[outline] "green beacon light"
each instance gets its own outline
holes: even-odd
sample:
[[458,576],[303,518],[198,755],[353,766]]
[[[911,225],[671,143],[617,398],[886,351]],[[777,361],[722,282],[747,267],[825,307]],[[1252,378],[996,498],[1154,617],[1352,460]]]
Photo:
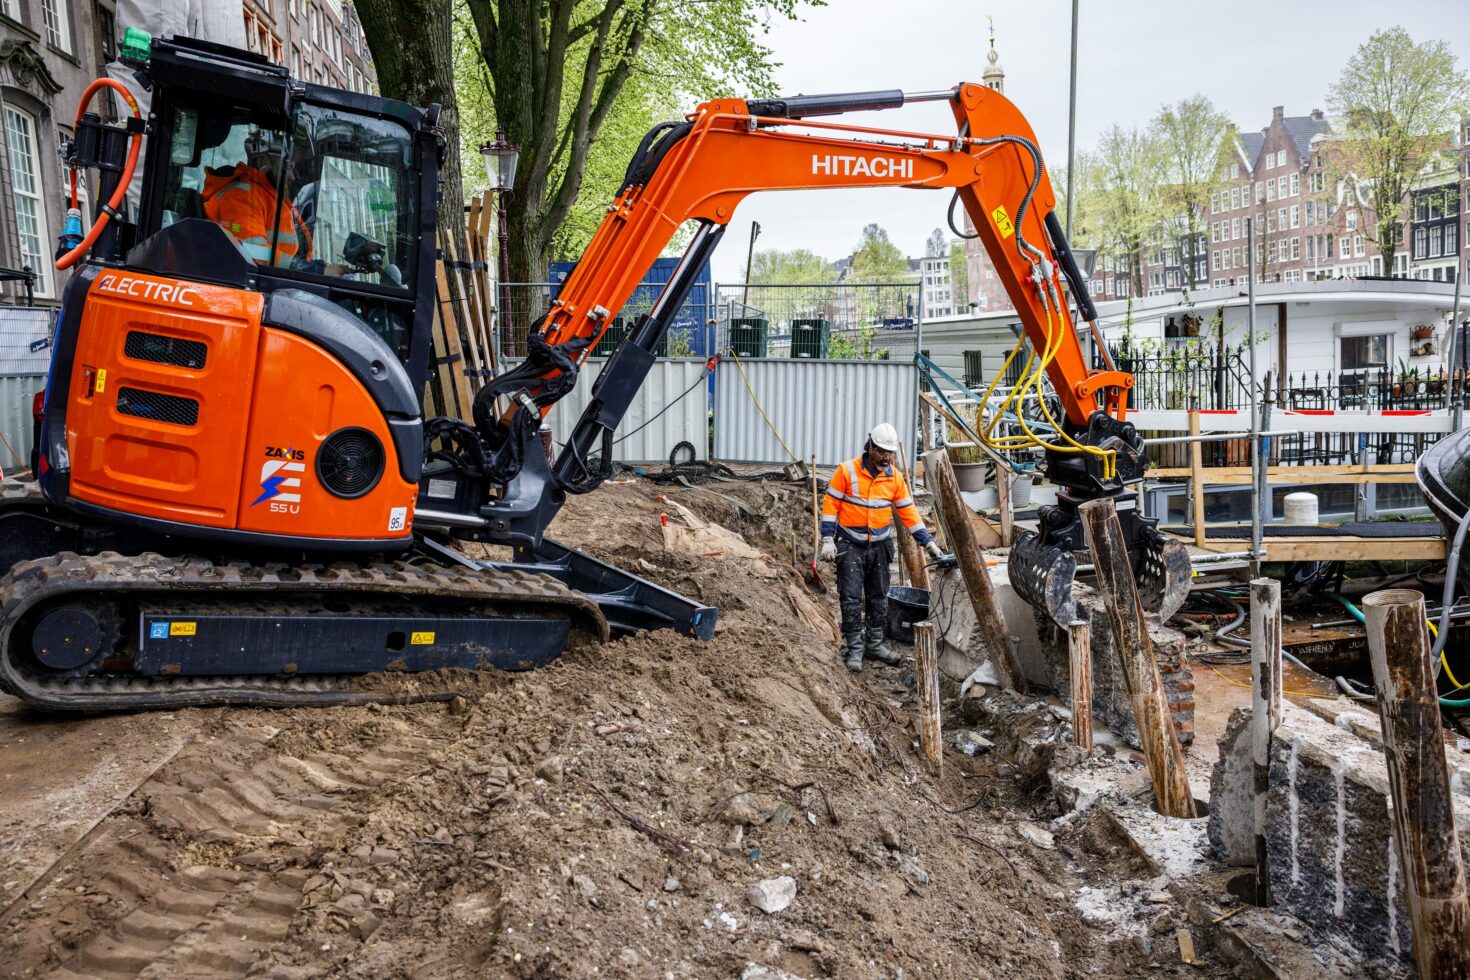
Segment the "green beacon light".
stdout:
[[143,29],[132,27],[128,27],[125,32],[120,53],[120,60],[144,64],[148,62],[151,52],[151,34]]

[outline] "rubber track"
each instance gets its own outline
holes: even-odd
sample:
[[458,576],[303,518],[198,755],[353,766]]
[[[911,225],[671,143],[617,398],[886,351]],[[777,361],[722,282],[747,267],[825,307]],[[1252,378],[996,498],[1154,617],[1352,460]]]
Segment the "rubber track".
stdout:
[[[39,603],[75,594],[121,596],[162,592],[181,598],[220,593],[229,600],[279,596],[284,604],[293,593],[426,598],[477,604],[488,602],[523,608],[561,608],[605,641],[610,630],[594,600],[545,575],[511,570],[481,570],[401,563],[312,565],[217,563],[198,558],[173,558],[151,553],[133,556],[105,552],[91,557],[68,553],[16,564],[0,583],[0,687],[35,705],[66,710],[107,710],[211,705],[312,706],[449,699],[456,689],[419,689],[409,693],[363,691],[354,681],[359,675],[280,678],[258,676],[151,678],[135,677],[47,678],[30,673],[12,660],[11,636],[22,616]],[[8,503],[8,494],[0,494],[0,507]]]

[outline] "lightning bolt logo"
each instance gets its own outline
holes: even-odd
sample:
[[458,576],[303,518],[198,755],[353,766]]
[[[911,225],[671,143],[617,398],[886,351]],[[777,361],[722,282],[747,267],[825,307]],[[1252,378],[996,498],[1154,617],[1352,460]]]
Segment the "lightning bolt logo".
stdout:
[[266,501],[274,500],[286,503],[299,503],[301,499],[299,491],[301,484],[301,478],[295,474],[303,474],[306,466],[301,462],[290,462],[279,459],[269,459],[262,465],[260,483],[263,492],[251,503],[252,507]]

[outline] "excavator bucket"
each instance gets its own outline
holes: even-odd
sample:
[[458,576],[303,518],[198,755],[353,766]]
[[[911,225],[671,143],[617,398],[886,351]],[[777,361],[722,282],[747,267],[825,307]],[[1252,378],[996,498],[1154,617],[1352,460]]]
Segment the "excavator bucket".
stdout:
[[1011,551],[1008,568],[1010,582],[1020,596],[1034,608],[1042,610],[1061,627],[1068,627],[1076,618],[1076,607],[1072,587],[1078,562],[1073,554],[1058,547],[1041,545],[1038,533],[1024,530],[1018,537]]
[[[1069,626],[1076,618],[1076,605],[1072,587],[1078,563],[1075,555],[1058,547],[1042,545],[1036,532],[1026,531],[1019,536],[1011,552],[1008,571],[1012,586],[1032,607],[1043,610],[1059,626]],[[1139,597],[1145,611],[1165,623],[1187,598],[1192,572],[1188,552],[1181,543],[1150,527],[1142,527],[1136,543],[1136,552],[1130,556],[1136,573]]]

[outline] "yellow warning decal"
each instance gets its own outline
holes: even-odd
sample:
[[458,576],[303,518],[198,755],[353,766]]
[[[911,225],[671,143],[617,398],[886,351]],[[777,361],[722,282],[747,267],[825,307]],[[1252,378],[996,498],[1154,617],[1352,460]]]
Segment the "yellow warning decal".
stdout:
[[410,641],[411,645],[432,645],[435,640],[435,632],[431,631],[417,631],[411,633]]
[[170,625],[170,636],[194,636],[197,632],[197,622],[172,622]]
[[106,369],[98,369],[96,373],[95,387],[94,389],[95,393],[100,394],[105,391],[107,373]]
[[1012,236],[1014,232],[1014,228],[1011,220],[1005,207],[1002,205],[994,209],[991,213],[991,215],[1000,233],[1003,238],[1008,238]]

